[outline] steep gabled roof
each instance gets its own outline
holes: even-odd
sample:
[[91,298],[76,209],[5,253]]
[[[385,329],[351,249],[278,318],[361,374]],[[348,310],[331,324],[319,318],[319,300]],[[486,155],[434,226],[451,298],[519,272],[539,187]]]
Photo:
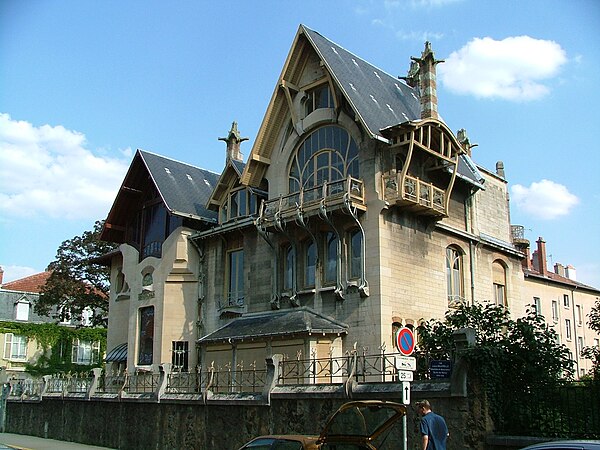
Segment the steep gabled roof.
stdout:
[[206,204],[209,209],[216,211],[218,210],[218,206],[228,191],[233,177],[238,183],[245,166],[245,163],[235,160],[229,159],[227,162],[225,167],[214,186],[213,190]]
[[1,287],[4,290],[8,290],[20,292],[35,293],[40,293],[42,288],[45,284],[49,277],[51,273],[50,271],[46,271],[40,273],[2,284]]
[[410,87],[396,77],[389,74],[358,57],[314,31],[301,24],[300,28],[316,50],[331,75],[372,137],[383,137],[380,130],[389,126],[413,120],[420,119],[421,109],[419,98],[415,89]]
[[138,150],[168,210],[175,215],[203,220],[213,221],[217,218],[214,213],[206,209],[206,204],[218,179],[218,174],[158,155],[146,151]]
[[107,217],[101,239],[108,241],[121,242],[123,238],[122,234],[130,214],[134,214],[138,210],[141,199],[141,189],[148,178],[156,188],[168,211],[174,215],[212,223],[216,222],[217,216],[215,212],[207,209],[206,204],[217,182],[219,175],[213,172],[203,169],[149,152],[138,149]]

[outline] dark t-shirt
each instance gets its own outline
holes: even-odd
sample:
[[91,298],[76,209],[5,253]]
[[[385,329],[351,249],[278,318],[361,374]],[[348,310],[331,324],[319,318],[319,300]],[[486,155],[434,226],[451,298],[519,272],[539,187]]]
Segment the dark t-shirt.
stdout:
[[444,418],[438,415],[433,412],[429,412],[422,417],[420,428],[421,435],[426,435],[429,437],[427,450],[446,450],[446,441],[448,433],[448,429]]

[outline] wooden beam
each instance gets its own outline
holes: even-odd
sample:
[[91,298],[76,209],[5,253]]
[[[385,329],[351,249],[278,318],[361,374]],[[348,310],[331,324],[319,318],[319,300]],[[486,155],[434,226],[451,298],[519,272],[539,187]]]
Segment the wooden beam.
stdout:
[[261,163],[270,165],[271,163],[270,158],[265,157],[261,155],[256,154],[252,154],[252,160],[256,161]]

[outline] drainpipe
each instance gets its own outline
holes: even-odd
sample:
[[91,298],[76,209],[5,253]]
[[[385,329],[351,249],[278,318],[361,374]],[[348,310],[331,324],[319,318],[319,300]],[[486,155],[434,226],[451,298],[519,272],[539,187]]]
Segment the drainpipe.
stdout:
[[579,363],[579,358],[580,358],[579,354],[578,343],[577,326],[575,310],[576,309],[575,298],[575,290],[577,289],[577,285],[576,287],[571,289],[572,315],[573,313],[573,334],[575,345],[574,344],[575,350],[575,359],[576,371],[577,379],[579,376],[580,370]]

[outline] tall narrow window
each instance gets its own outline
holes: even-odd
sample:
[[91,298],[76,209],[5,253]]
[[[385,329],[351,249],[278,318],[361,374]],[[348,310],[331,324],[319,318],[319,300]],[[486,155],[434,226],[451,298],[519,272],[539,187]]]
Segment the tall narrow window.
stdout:
[[324,268],[325,274],[325,283],[330,284],[335,283],[337,279],[338,245],[338,240],[336,235],[332,232],[328,232],[325,236],[325,247],[326,255]]
[[229,272],[228,283],[228,302],[229,306],[242,306],[244,303],[245,292],[244,291],[244,253],[242,249],[228,252],[228,268]]
[[291,245],[284,248],[284,265],[283,284],[284,290],[291,290],[293,287],[294,265],[294,257],[293,250]]
[[350,234],[349,259],[350,268],[349,272],[352,279],[360,278],[362,273],[362,235],[359,229],[355,229]]
[[493,287],[495,304],[497,305],[507,307],[506,290],[506,277],[505,268],[503,264],[498,261],[494,261],[492,265],[493,279]]
[[554,322],[557,322],[558,320],[558,304],[557,300],[552,300],[552,317]]
[[305,249],[305,270],[304,283],[305,287],[315,287],[316,262],[317,258],[316,249],[316,244],[311,240],[306,242]]
[[172,341],[172,368],[177,371],[188,372],[188,363],[189,345],[188,341]]
[[12,333],[5,333],[5,340],[4,359],[25,360],[27,357],[27,337],[22,335],[16,335]]
[[460,251],[453,247],[448,247],[446,250],[446,273],[447,283],[448,301],[449,305],[464,302],[463,272],[462,255]]
[[565,308],[569,308],[570,306],[570,298],[568,294],[564,294],[563,297],[563,303]]
[[581,326],[583,322],[582,319],[583,314],[582,311],[582,306],[580,305],[576,305],[576,317],[577,325],[580,326]]
[[541,303],[541,299],[539,297],[535,297],[533,298],[534,302],[535,314],[539,316],[542,315]]
[[583,337],[579,336],[577,338],[577,343],[578,351],[580,354],[584,347]]
[[154,306],[140,308],[139,313],[139,338],[138,365],[151,365],[153,362],[153,351],[154,329]]
[[565,333],[567,341],[572,339],[571,322],[569,319],[565,319]]

